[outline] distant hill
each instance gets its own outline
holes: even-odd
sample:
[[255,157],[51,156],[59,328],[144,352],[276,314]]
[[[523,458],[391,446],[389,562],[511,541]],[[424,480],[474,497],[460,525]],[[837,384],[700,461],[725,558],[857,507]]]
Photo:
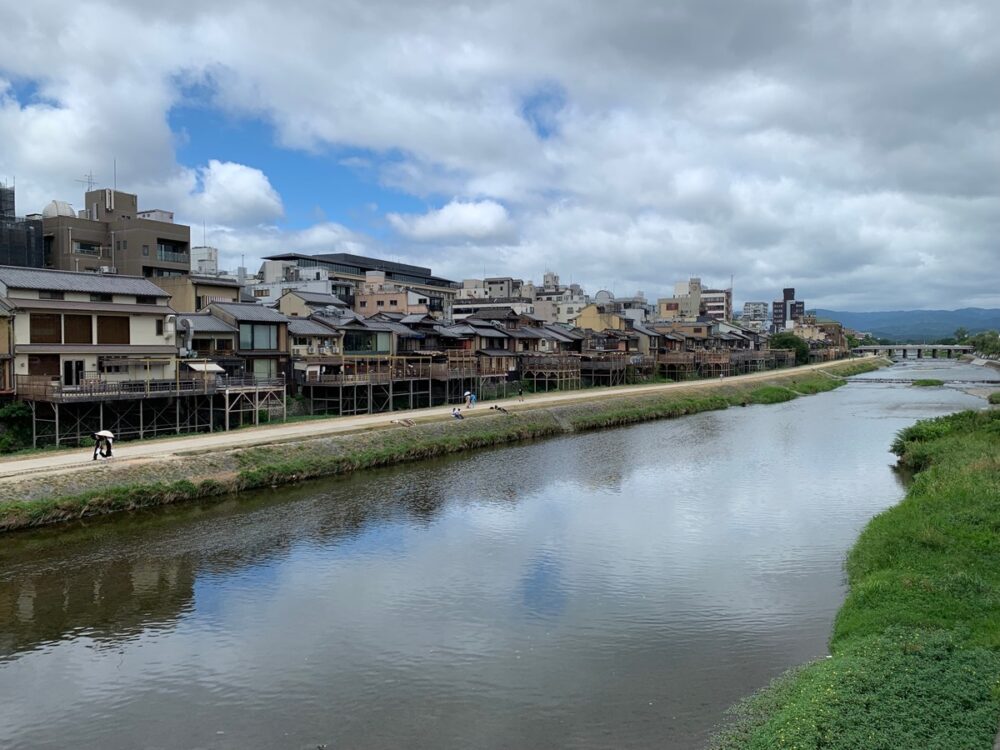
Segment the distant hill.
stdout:
[[870,333],[877,338],[885,338],[900,341],[919,341],[939,339],[952,336],[957,328],[964,327],[971,333],[987,330],[1000,330],[1000,309],[965,308],[957,310],[924,310],[869,312],[843,312],[821,309],[815,311],[817,317],[839,321],[847,327]]

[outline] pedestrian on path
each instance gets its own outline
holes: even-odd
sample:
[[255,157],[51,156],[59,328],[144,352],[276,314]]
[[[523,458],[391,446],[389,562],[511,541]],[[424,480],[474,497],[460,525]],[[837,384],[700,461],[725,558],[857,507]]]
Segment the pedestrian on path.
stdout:
[[466,408],[471,408],[472,400],[472,395],[470,391],[466,391],[464,394],[465,404]]
[[101,454],[101,449],[103,445],[104,438],[96,433],[92,433],[92,437],[95,441],[93,455],[93,461],[98,461],[98,455]]
[[468,408],[474,408],[477,402],[477,397],[475,393],[471,393],[470,396],[470,407]]
[[523,384],[518,380],[517,387],[517,395],[519,403],[524,401],[524,397]]

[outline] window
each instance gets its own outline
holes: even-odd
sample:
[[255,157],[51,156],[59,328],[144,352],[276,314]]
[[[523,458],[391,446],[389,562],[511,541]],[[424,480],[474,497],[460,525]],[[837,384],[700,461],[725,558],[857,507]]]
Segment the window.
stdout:
[[253,292],[254,297],[258,298],[265,297],[269,297],[270,295],[268,289],[254,289]]
[[376,306],[379,307],[384,307],[384,300],[379,300],[376,302]]
[[112,294],[104,293],[90,293],[90,301],[92,302],[109,303],[113,301]]
[[276,363],[274,360],[266,359],[257,359],[253,361],[253,376],[260,378],[272,378],[276,376]]
[[43,290],[39,290],[39,299],[56,300],[64,300],[64,291]]
[[62,340],[61,335],[61,316],[54,314],[49,314],[31,313],[29,322],[30,342],[33,344],[60,344]]
[[67,344],[93,344],[92,319],[90,315],[72,315],[68,314],[64,316],[64,342]]
[[116,251],[120,251],[121,249],[121,242],[120,240],[116,240],[115,247]]
[[128,243],[127,239],[122,241],[122,248],[123,250],[127,250],[128,248]]
[[73,241],[73,252],[80,254],[96,256],[100,255],[100,245],[95,243],[82,241]]
[[154,296],[144,295],[136,295],[136,304],[145,305],[155,305],[158,299]]
[[294,341],[294,345],[301,347],[305,346],[309,346],[309,341],[307,337],[303,337],[295,337]]
[[219,351],[231,351],[232,347],[232,342],[227,339],[216,339],[216,349]]
[[157,319],[155,322],[155,331],[157,336],[162,336],[164,332],[164,319]]
[[277,325],[269,324],[260,324],[240,323],[240,350],[277,350]]
[[360,300],[359,305],[362,308],[366,308],[367,306],[367,302],[365,301],[361,301]]
[[148,244],[144,244],[142,247],[142,255],[148,257],[149,255],[150,246]]
[[393,299],[392,298],[389,302],[391,307],[395,307],[399,305],[398,304],[397,300]]
[[129,323],[129,318],[122,316],[98,316],[97,321],[97,344],[122,345],[128,345],[130,342]]

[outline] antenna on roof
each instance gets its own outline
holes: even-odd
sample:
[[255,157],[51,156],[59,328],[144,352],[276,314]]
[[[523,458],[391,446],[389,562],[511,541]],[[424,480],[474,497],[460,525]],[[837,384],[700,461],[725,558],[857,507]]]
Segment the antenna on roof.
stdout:
[[95,177],[92,171],[84,175],[83,179],[79,179],[73,180],[79,183],[86,184],[87,186],[87,191],[89,192],[93,190],[95,182]]
[[113,161],[113,189],[117,192],[117,162],[116,157]]

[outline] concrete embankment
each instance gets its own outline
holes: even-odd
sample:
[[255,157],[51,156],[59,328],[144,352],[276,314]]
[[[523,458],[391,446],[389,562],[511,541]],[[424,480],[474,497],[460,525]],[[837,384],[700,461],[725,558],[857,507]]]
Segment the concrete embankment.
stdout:
[[91,516],[224,495],[255,488],[281,485],[308,479],[581,430],[595,429],[742,405],[776,403],[832,389],[844,383],[843,377],[883,367],[885,360],[868,359],[717,381],[619,390],[613,397],[599,390],[562,395],[518,405],[506,404],[512,411],[508,415],[482,406],[464,420],[456,421],[440,409],[408,428],[389,423],[395,415],[385,414],[358,426],[364,431],[288,438],[276,427],[275,442],[258,441],[245,447],[226,446],[211,450],[213,436],[184,439],[185,450],[177,450],[178,441],[160,441],[159,453],[118,464],[67,468],[64,460],[52,461],[51,470],[38,469],[21,479],[7,476],[0,487],[0,530],[11,530]]

